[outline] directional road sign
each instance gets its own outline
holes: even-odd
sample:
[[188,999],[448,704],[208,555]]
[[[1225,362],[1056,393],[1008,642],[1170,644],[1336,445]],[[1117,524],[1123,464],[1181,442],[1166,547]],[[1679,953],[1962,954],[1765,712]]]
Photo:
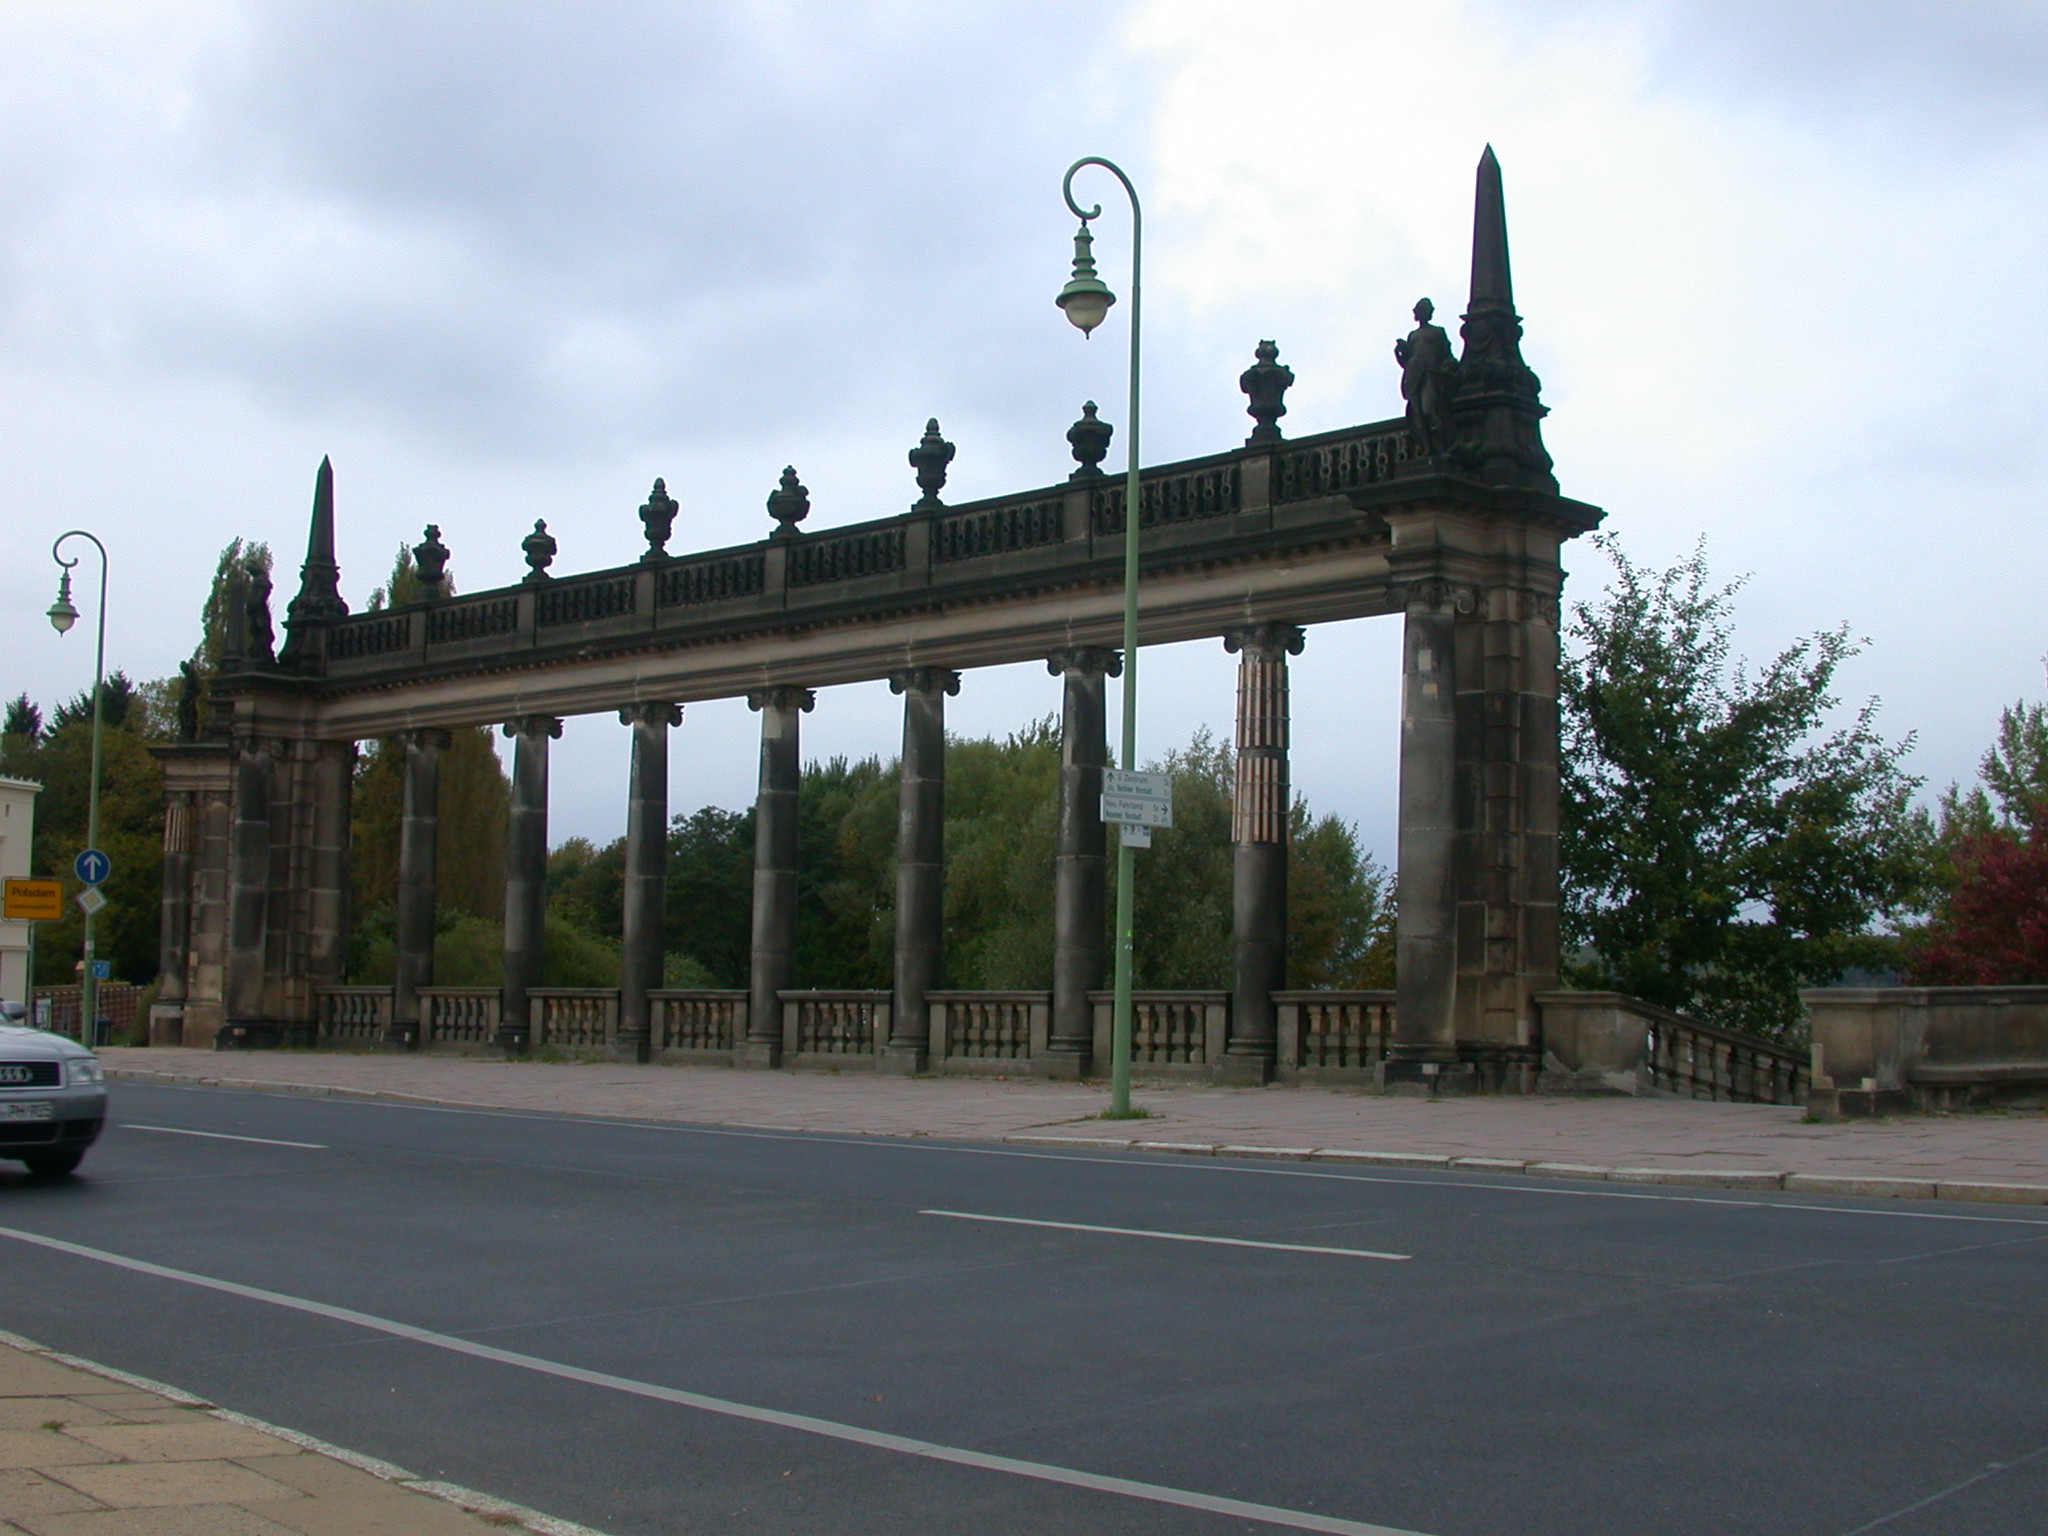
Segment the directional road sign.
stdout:
[[4,919],[16,921],[56,921],[62,918],[62,883],[57,879],[11,878],[4,880]]
[[111,860],[103,851],[89,848],[79,853],[74,860],[74,874],[79,881],[87,885],[100,885],[110,877],[112,870]]
[[1162,773],[1129,772],[1105,769],[1101,802],[1101,819],[1108,823],[1167,828],[1172,827],[1172,793],[1170,776]]

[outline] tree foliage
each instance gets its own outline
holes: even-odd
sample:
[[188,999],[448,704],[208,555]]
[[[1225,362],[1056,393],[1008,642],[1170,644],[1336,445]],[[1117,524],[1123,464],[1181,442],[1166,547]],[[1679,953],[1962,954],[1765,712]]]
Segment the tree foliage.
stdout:
[[1596,541],[1615,566],[1614,582],[1598,600],[1574,606],[1560,688],[1564,717],[1561,849],[1568,976],[1578,984],[1619,990],[1729,1026],[1777,1038],[1794,1038],[1800,1027],[1798,988],[1826,983],[1851,967],[1883,964],[1895,953],[1879,928],[1916,908],[1927,891],[1926,837],[1909,800],[1918,783],[1898,766],[1912,742],[1888,743],[1875,730],[1876,702],[1867,702],[1846,724],[1828,729],[1836,673],[1859,650],[1842,627],[1799,640],[1755,672],[1731,655],[1731,602],[1741,583],[1714,586],[1702,547],[1665,572],[1643,570],[1605,536]]
[[1940,800],[1936,842],[1937,870],[1943,890],[1929,921],[1906,945],[1908,979],[1920,985],[2011,985],[2048,983],[2048,705],[2021,702],[2002,711],[1996,738],[1979,764],[1980,782],[1966,791],[1952,785]]

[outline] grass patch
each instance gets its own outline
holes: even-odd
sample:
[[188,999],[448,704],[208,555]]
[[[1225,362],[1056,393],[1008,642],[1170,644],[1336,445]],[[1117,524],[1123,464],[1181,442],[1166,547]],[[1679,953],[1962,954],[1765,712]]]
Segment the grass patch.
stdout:
[[1126,1110],[1106,1109],[1088,1118],[1114,1121],[1159,1118],[1154,1111],[1135,1105]]

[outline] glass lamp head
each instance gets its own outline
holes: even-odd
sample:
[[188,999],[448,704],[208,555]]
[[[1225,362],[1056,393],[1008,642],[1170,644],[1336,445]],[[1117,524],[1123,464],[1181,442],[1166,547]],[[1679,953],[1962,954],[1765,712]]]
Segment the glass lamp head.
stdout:
[[1075,237],[1075,251],[1072,277],[1055,299],[1070,321],[1086,335],[1102,323],[1115,299],[1114,293],[1098,278],[1092,256],[1092,238],[1085,220]]
[[60,578],[60,592],[56,601],[47,611],[47,615],[54,628],[60,635],[70,631],[78,617],[78,612],[71,601],[69,572],[65,571]]

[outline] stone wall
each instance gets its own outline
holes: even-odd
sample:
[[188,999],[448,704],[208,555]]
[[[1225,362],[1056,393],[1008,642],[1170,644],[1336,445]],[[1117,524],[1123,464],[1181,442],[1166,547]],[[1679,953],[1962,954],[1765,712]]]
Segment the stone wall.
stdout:
[[1801,993],[1812,1022],[1813,1085],[1808,1106],[1821,1119],[1842,1119],[1905,1111],[1928,1111],[1997,1105],[2048,1106],[2048,986],[2017,987],[1829,989]]

